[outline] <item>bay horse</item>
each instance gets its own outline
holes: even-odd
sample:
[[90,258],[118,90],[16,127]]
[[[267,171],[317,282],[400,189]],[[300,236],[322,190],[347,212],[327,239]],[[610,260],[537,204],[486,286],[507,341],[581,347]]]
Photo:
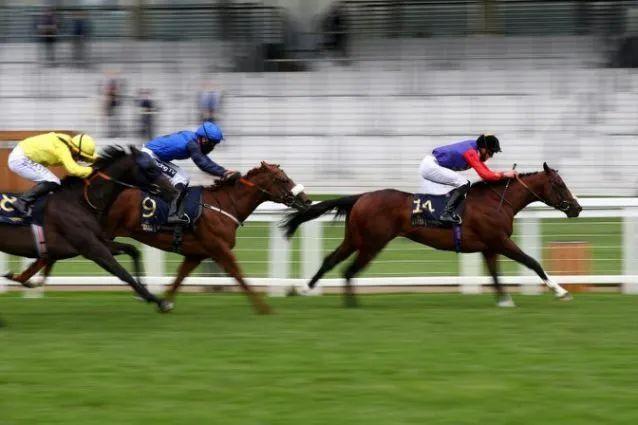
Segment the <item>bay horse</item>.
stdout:
[[111,146],[103,150],[93,166],[94,172],[86,179],[67,176],[62,180],[60,188],[46,197],[43,214],[43,231],[46,244],[46,256],[36,247],[31,227],[11,224],[0,224],[0,251],[23,257],[39,258],[26,272],[16,277],[10,273],[7,278],[24,283],[43,266],[47,267],[47,274],[55,261],[74,257],[80,255],[93,261],[105,270],[129,284],[141,298],[150,303],[155,303],[161,312],[172,310],[172,303],[150,293],[142,283],[137,280],[114,258],[113,254],[126,253],[132,257],[138,274],[140,269],[138,249],[131,245],[112,241],[104,231],[104,223],[114,201],[127,188],[141,188],[160,194],[168,200],[177,192],[154,162],[134,147],[130,147],[130,153],[120,147]]
[[[468,193],[462,218],[460,251],[464,253],[481,252],[493,281],[499,306],[507,307],[515,306],[499,282],[497,259],[498,255],[503,255],[532,269],[555,294],[559,299],[569,300],[572,296],[548,276],[537,261],[522,251],[511,238],[513,231],[513,219],[518,212],[534,201],[540,201],[563,212],[569,217],[577,217],[583,209],[557,172],[544,163],[543,171],[520,175],[509,184],[503,181],[493,183],[485,182],[474,183]],[[320,268],[307,285],[311,290],[323,275],[356,252],[355,260],[345,269],[345,301],[347,306],[355,306],[356,302],[351,281],[390,241],[399,236],[442,250],[456,250],[453,232],[450,228],[415,227],[411,223],[411,214],[413,206],[413,194],[391,189],[386,189],[320,202],[303,211],[290,214],[283,223],[287,237],[291,237],[301,224],[336,209],[338,214],[346,214],[345,238],[339,246],[325,258]]]
[[[184,231],[180,252],[184,258],[178,270],[178,275],[165,295],[169,300],[174,301],[175,296],[184,279],[205,259],[212,259],[229,275],[234,278],[249,298],[258,313],[265,314],[270,312],[269,306],[248,285],[232,251],[236,241],[236,233],[238,228],[259,205],[266,201],[281,203],[299,210],[305,209],[311,202],[303,191],[303,186],[295,184],[278,165],[261,162],[260,166],[251,170],[236,182],[228,183],[221,182],[204,188],[202,201],[203,209],[202,214],[193,229]],[[143,231],[141,225],[141,211],[142,191],[135,189],[128,189],[123,191],[109,211],[105,228],[110,237],[120,236],[133,238],[145,244],[167,251],[173,251],[173,231],[162,231],[154,233]],[[46,264],[34,264],[24,273],[30,277]],[[44,274],[45,280],[51,269],[52,264],[48,263]]]

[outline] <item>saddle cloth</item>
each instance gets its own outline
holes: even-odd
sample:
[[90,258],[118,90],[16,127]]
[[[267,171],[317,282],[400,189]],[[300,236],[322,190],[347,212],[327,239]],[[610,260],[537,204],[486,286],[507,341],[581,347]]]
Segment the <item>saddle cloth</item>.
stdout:
[[[447,228],[452,227],[451,223],[441,221],[440,217],[446,206],[449,198],[449,194],[443,195],[413,194],[413,198],[412,213],[411,218],[413,226],[439,227],[443,227]],[[462,215],[464,204],[464,199],[457,209],[457,214]]]
[[0,193],[0,223],[3,223],[17,225],[25,225],[23,226],[34,224],[41,226],[43,225],[44,211],[44,207],[47,196],[42,196],[35,201],[31,208],[31,214],[27,216],[24,216],[17,212],[13,206],[13,202],[15,202],[19,194],[9,193]]
[[[462,237],[461,226],[446,222],[440,221],[440,215],[443,213],[450,194],[441,195],[413,194],[413,205],[411,217],[412,226],[447,228],[453,228],[453,236],[455,251],[460,253],[461,249]],[[456,213],[462,217],[465,203],[464,199],[457,208]]]
[[[141,225],[143,230],[147,232],[157,232],[161,230],[167,230],[172,229],[176,226],[167,225],[167,221],[170,205],[160,197],[146,193],[144,193],[142,198],[140,211],[141,213]],[[193,227],[200,216],[202,212],[202,199],[203,187],[199,186],[186,188],[186,193],[183,195],[180,208],[183,209],[185,215],[189,221],[188,225],[183,227]]]

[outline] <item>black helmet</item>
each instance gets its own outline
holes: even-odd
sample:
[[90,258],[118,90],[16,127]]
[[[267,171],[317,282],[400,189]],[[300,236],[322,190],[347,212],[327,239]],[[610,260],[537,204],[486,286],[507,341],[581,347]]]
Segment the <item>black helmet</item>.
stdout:
[[479,148],[485,148],[493,153],[501,152],[500,143],[497,137],[493,135],[486,135],[482,134],[477,138],[476,143]]

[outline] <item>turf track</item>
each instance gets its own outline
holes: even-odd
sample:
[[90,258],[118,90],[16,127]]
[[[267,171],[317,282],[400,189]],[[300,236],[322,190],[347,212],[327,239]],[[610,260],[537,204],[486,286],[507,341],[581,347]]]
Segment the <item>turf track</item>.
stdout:
[[361,297],[363,309],[342,309],[339,297],[270,299],[278,314],[266,317],[253,315],[242,295],[181,295],[175,312],[163,316],[131,298],[131,293],[50,293],[43,299],[23,299],[17,294],[0,295],[0,311],[7,325],[0,330],[0,424],[243,424],[638,424],[638,323],[635,319],[638,296],[580,294],[572,303],[560,303],[547,296],[515,296],[518,309],[496,309],[492,297],[430,294]]

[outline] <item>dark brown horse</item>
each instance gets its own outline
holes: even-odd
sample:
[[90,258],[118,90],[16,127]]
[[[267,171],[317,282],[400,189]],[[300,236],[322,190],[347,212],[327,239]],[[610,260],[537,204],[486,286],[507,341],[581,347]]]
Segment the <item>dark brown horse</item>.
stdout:
[[[549,278],[539,263],[520,249],[510,237],[513,231],[513,218],[521,210],[533,201],[540,201],[563,212],[569,217],[577,217],[582,209],[556,171],[543,164],[544,171],[519,176],[507,186],[503,181],[496,183],[479,182],[473,185],[467,197],[463,214],[461,252],[467,253],[478,252],[482,253],[494,283],[500,307],[514,305],[498,281],[497,255],[503,255],[534,270],[559,299],[570,299],[569,293]],[[325,258],[321,267],[308,284],[311,289],[322,276],[354,253],[356,258],[345,271],[346,287],[346,305],[356,305],[351,279],[372,261],[375,257],[390,241],[399,236],[442,250],[455,250],[455,244],[452,229],[420,227],[415,227],[411,224],[412,194],[390,189],[386,189],[327,201],[316,204],[304,211],[291,214],[284,223],[289,238],[300,225],[334,209],[339,213],[346,214],[345,237],[340,246]]]
[[[113,241],[104,233],[103,226],[110,207],[123,190],[132,187],[139,187],[161,193],[169,199],[176,192],[170,182],[160,171],[154,162],[149,160],[135,148],[131,148],[131,154],[119,147],[109,147],[104,150],[94,165],[94,172],[87,180],[66,176],[58,190],[48,196],[44,207],[43,220],[43,229],[47,249],[46,258],[40,258],[29,269],[30,276],[23,275],[15,277],[11,275],[6,277],[20,281],[25,281],[40,268],[48,263],[47,274],[55,261],[74,257],[80,255],[95,262],[104,269],[132,286],[139,296],[148,302],[156,303],[161,311],[169,311],[172,307],[172,303],[154,296],[137,280],[114,259],[113,254],[126,253],[132,256],[137,270],[139,270],[139,254],[134,246]],[[0,250],[13,255],[36,258],[41,257],[41,252],[37,249],[30,226],[21,226],[10,224],[0,224]]]
[[[262,162],[260,166],[248,172],[245,177],[231,184],[220,184],[205,188],[203,194],[203,213],[193,230],[185,232],[180,252],[185,257],[178,271],[178,275],[166,295],[169,299],[173,300],[183,280],[205,259],[212,259],[229,275],[237,281],[242,289],[248,295],[258,313],[268,313],[270,309],[261,298],[247,285],[232,250],[235,244],[237,229],[259,205],[266,201],[278,202],[299,209],[305,209],[310,201],[303,192],[303,187],[294,183],[279,166]],[[131,237],[145,244],[167,251],[173,251],[173,231],[151,233],[142,231],[140,207],[143,193],[135,188],[123,191],[110,210],[106,222],[106,230],[111,237],[122,236]],[[34,264],[22,275],[28,279],[46,264]],[[46,277],[52,264],[47,264]]]

